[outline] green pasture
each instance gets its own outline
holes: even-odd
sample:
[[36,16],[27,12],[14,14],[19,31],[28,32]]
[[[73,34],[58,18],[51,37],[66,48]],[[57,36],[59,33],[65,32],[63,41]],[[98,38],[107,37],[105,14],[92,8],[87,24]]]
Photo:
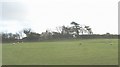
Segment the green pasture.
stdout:
[[2,46],[2,64],[5,65],[117,65],[118,63],[118,40],[116,39],[87,39],[85,40],[68,40],[60,41],[42,42],[31,42],[17,43],[14,45],[11,44],[13,43],[4,43]]

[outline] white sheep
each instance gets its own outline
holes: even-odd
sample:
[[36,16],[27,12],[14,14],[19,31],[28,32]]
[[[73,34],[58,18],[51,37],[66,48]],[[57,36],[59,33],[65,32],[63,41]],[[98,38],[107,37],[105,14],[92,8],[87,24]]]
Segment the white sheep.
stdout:
[[12,43],[12,45],[15,45],[15,43]]

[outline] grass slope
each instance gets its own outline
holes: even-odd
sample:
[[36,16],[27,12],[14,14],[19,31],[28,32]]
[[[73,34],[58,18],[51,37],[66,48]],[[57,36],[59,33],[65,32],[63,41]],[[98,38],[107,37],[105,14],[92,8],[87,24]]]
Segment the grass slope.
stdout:
[[13,45],[10,43],[3,44],[3,60],[3,64],[10,65],[43,65],[117,65],[118,63],[118,40],[116,39],[89,39],[87,40],[68,40],[64,41],[46,42],[37,42],[25,43],[21,43],[14,45]]

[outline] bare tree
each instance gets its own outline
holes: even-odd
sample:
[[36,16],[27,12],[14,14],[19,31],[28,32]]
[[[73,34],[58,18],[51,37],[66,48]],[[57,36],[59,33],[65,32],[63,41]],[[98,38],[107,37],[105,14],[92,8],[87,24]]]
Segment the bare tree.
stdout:
[[93,34],[92,29],[88,26],[83,27],[85,28],[88,34]]

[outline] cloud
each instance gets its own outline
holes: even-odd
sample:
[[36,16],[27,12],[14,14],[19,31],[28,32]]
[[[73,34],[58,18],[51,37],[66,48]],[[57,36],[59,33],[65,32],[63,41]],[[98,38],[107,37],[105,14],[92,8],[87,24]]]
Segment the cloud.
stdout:
[[23,4],[16,2],[2,2],[2,20],[23,20],[25,18],[26,10],[26,9]]
[[0,17],[0,32],[8,31],[9,32],[16,32],[21,29],[25,27],[25,26],[29,26],[26,22],[26,17],[25,19],[27,11],[26,7],[23,3],[19,2],[1,2],[0,5],[0,14],[1,12]]

